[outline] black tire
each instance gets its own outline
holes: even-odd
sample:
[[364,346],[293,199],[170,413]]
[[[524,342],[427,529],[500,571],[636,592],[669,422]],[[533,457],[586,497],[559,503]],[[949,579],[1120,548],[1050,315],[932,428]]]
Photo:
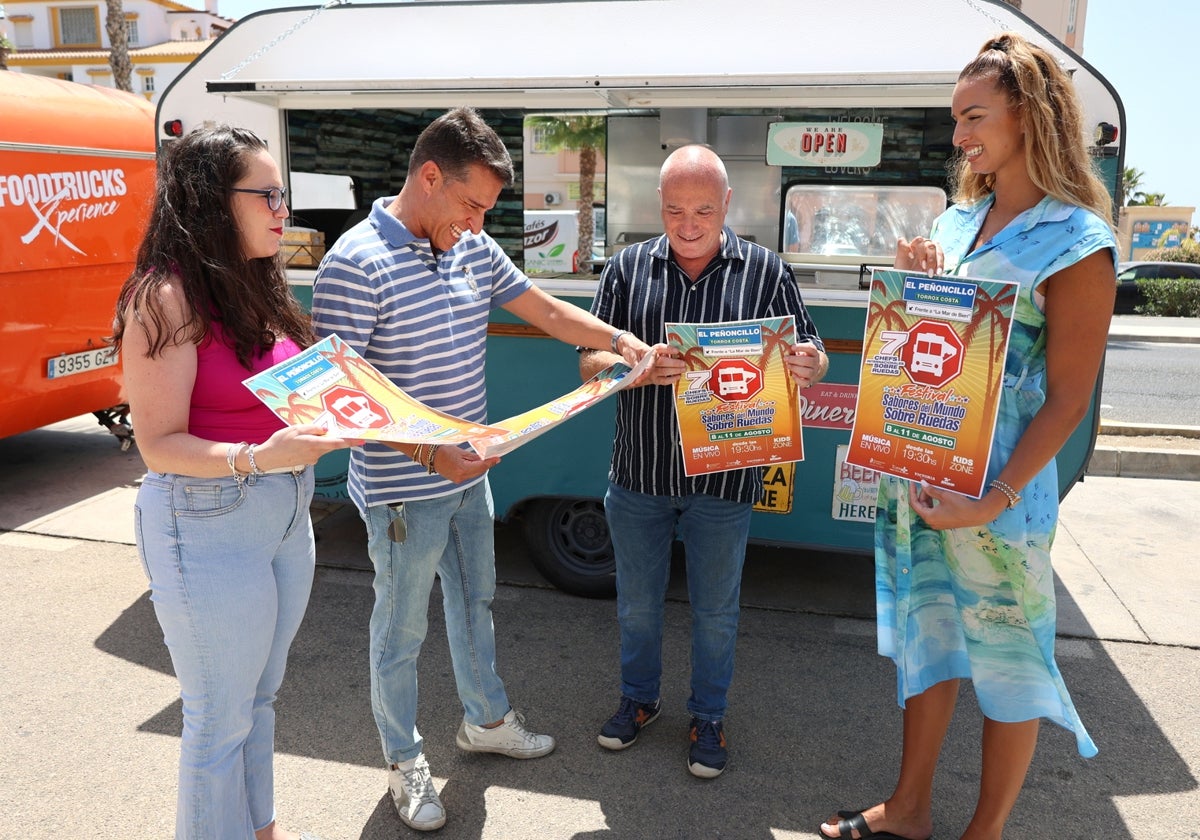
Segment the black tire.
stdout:
[[614,555],[602,502],[596,499],[574,499],[552,498],[535,500],[526,505],[523,512],[523,530],[533,564],[546,580],[561,590],[573,595],[592,598],[613,598],[616,594]]

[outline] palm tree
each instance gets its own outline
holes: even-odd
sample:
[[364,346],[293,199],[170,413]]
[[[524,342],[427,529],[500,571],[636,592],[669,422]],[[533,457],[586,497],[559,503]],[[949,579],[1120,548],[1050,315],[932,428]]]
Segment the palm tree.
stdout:
[[1137,193],[1144,175],[1143,171],[1132,167],[1128,167],[1122,170],[1121,177],[1121,195],[1126,205],[1132,204],[1135,193]]
[[109,63],[113,74],[114,86],[119,90],[133,92],[131,77],[132,71],[128,47],[128,30],[122,0],[106,0],[107,9],[105,29],[110,42]]
[[544,129],[544,140],[548,147],[554,150],[571,150],[580,152],[579,173],[578,229],[578,270],[585,273],[590,272],[595,224],[593,208],[595,193],[594,185],[597,159],[597,154],[604,154],[606,146],[606,118],[602,115],[564,115],[531,116],[526,120],[527,125]]
[[1129,206],[1165,206],[1169,203],[1165,200],[1165,193],[1151,193],[1140,191],[1132,196],[1128,203]]

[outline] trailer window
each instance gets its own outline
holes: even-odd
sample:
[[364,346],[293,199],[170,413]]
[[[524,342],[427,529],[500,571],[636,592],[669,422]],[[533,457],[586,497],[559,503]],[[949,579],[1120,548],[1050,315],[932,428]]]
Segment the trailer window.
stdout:
[[947,206],[945,191],[936,187],[795,184],[786,189],[781,227],[781,252],[855,261],[863,259],[889,259],[894,256],[897,238],[927,234],[936,218]]

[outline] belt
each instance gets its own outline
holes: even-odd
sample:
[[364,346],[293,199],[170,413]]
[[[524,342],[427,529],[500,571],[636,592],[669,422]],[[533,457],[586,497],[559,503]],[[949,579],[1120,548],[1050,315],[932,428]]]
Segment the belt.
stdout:
[[301,474],[309,467],[306,465],[296,465],[294,466],[287,466],[270,469],[262,471],[262,474],[280,474],[284,473]]

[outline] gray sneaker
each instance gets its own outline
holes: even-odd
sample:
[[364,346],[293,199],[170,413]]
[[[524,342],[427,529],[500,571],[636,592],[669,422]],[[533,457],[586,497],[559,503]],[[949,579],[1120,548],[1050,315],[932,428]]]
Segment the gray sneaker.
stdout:
[[389,790],[400,819],[407,825],[418,831],[431,831],[442,827],[446,821],[445,809],[434,787],[429,766],[426,757],[422,754],[417,757],[412,770],[392,769],[389,773]]
[[456,736],[456,746],[465,751],[495,753],[518,759],[528,759],[544,756],[555,749],[555,741],[551,736],[532,733],[524,727],[524,720],[520,713],[510,709],[500,725],[491,729],[462,722]]

